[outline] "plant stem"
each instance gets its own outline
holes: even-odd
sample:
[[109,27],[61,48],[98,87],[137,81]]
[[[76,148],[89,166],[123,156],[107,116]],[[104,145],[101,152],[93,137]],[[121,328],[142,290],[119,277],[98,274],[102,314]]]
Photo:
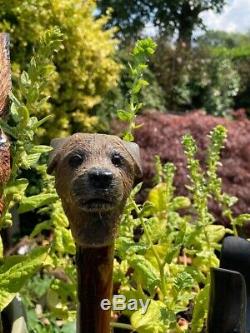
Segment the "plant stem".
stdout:
[[133,201],[133,205],[137,214],[138,214],[140,221],[143,226],[144,231],[147,239],[155,257],[159,268],[161,284],[161,290],[164,298],[166,297],[166,293],[164,267],[161,262],[160,258],[156,250],[155,249],[151,239],[151,237],[149,233],[146,225],[143,219],[140,215],[140,212],[134,200]]
[[133,325],[122,323],[112,322],[111,321],[110,326],[114,328],[119,328],[129,330],[132,332],[134,332],[134,330],[132,326]]

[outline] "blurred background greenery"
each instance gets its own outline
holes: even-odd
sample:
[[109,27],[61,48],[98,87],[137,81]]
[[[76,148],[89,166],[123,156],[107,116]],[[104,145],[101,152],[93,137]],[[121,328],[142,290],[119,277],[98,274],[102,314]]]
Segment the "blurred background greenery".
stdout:
[[220,13],[228,2],[224,0],[165,1],[157,0],[144,1],[100,0],[96,1],[92,0],[83,1],[77,0],[23,0],[1,1],[0,30],[11,33],[11,54],[14,85],[16,78],[29,62],[32,52],[43,32],[55,25],[59,27],[64,36],[62,46],[55,58],[52,72],[47,83],[47,95],[52,96],[39,111],[34,110],[38,117],[50,114],[54,116],[39,132],[39,141],[48,143],[49,139],[56,136],[63,136],[76,131],[109,131],[109,122],[118,108],[122,107],[128,91],[128,72],[123,65],[130,61],[130,52],[137,38],[152,34],[158,45],[156,53],[152,59],[146,75],[151,84],[142,90],[144,109],[153,108],[163,112],[181,112],[202,108],[208,113],[215,115],[230,116],[230,111],[234,108],[250,109],[250,33],[231,33],[220,31],[207,31],[204,21],[204,14],[209,11]]

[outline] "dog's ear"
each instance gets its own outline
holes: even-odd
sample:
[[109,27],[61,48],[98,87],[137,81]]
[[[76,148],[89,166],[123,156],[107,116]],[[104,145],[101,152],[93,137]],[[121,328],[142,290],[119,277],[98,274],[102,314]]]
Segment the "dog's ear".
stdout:
[[67,138],[54,138],[56,139],[52,139],[50,144],[53,148],[49,155],[49,160],[48,162],[47,173],[51,175],[56,168],[60,158],[60,153],[59,155],[60,149],[67,140]]
[[134,162],[135,168],[135,179],[137,180],[141,178],[143,174],[142,167],[141,159],[140,154],[140,149],[138,145],[136,143],[132,142],[123,141],[124,146],[132,157]]

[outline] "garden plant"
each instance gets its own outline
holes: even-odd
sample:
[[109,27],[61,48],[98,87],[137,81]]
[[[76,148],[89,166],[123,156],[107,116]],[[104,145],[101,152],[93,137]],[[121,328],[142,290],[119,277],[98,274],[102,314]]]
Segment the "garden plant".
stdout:
[[[227,133],[223,126],[218,126],[209,135],[210,143],[207,153],[206,166],[202,167],[196,156],[198,148],[194,139],[188,134],[183,137],[182,143],[185,154],[189,179],[187,184],[182,184],[188,188],[188,196],[176,196],[173,182],[176,168],[172,163],[162,164],[158,157],[155,163],[156,171],[155,184],[144,203],[139,205],[135,198],[142,184],[136,186],[127,202],[115,246],[114,275],[114,293],[123,295],[128,299],[150,300],[148,309],[144,315],[141,310],[123,310],[112,313],[112,327],[114,331],[122,329],[132,332],[145,333],[174,333],[187,332],[196,333],[204,331],[208,307],[209,279],[210,268],[219,266],[218,254],[225,234],[237,235],[237,228],[250,219],[249,214],[233,215],[231,208],[238,199],[222,192],[222,183],[216,172],[220,163],[220,154],[226,141]],[[54,69],[53,59],[62,45],[64,34],[57,27],[49,30],[44,33],[26,71],[22,72],[18,84],[11,97],[11,107],[8,121],[0,121],[1,128],[12,138],[12,165],[11,176],[4,190],[3,197],[5,208],[0,220],[0,228],[11,228],[13,216],[17,213],[21,215],[33,211],[39,216],[39,221],[25,242],[26,255],[17,254],[10,256],[3,256],[3,245],[0,246],[0,312],[4,309],[17,294],[21,295],[27,314],[27,323],[29,332],[39,333],[74,332],[76,309],[76,273],[74,265],[75,246],[69,229],[68,222],[54,187],[54,177],[46,173],[47,157],[50,147],[35,144],[34,137],[49,119],[50,115],[40,119],[34,116],[34,109],[39,113],[49,98],[46,83]],[[137,42],[132,52],[132,60],[130,66],[129,98],[124,103],[124,108],[117,111],[118,118],[127,124],[123,138],[128,141],[133,141],[136,128],[144,125],[135,123],[136,116],[142,107],[139,97],[141,90],[149,83],[142,77],[148,65],[148,58],[154,53],[156,45],[151,39],[145,39]],[[224,215],[230,218],[232,229],[217,224],[208,204],[212,197],[221,207]],[[25,177],[27,170],[35,170],[40,185],[35,194],[31,195],[32,184]]]

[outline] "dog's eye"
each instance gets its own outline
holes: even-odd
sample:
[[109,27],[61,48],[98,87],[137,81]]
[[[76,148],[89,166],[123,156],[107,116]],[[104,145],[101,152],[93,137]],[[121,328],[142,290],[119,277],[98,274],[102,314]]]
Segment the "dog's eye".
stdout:
[[84,160],[84,156],[80,154],[74,154],[76,155],[72,155],[69,159],[69,164],[72,168],[77,167],[82,164],[83,160]]
[[111,158],[112,163],[116,166],[119,167],[122,165],[123,161],[123,157],[118,153],[113,153],[112,157]]

